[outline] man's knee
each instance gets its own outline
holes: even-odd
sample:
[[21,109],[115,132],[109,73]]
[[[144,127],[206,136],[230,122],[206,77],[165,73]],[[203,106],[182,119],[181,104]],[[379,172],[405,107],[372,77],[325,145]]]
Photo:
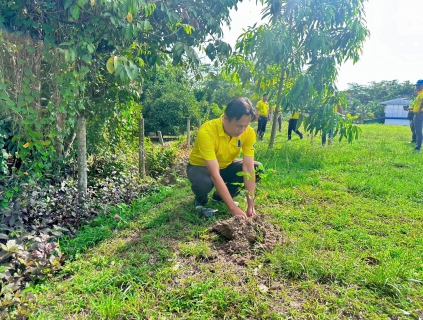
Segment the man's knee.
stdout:
[[187,176],[191,184],[191,188],[195,195],[202,195],[207,194],[211,191],[214,186],[209,173],[206,167],[189,165],[187,169]]

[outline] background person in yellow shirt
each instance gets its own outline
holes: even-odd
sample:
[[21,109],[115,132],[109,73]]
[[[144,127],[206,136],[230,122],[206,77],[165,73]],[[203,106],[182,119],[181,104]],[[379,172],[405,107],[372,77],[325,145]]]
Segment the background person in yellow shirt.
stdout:
[[[281,132],[282,126],[282,113],[281,109],[283,108],[280,108],[278,113],[277,115],[278,127],[278,131]],[[273,108],[273,112],[275,115],[276,111],[276,105],[274,105]]]
[[259,118],[258,119],[258,125],[257,132],[258,138],[261,142],[263,139],[263,137],[266,130],[266,127],[269,116],[269,106],[267,101],[268,97],[268,94],[264,94],[262,98],[262,100],[258,101],[256,107],[258,111]]
[[301,138],[299,139],[303,139],[303,134],[296,128],[298,120],[300,115],[300,111],[296,111],[291,113],[291,116],[289,120],[288,129],[288,140],[291,140],[292,131],[293,131]]
[[[254,145],[256,141],[256,133],[249,123],[257,119],[257,111],[248,98],[238,98],[228,104],[222,117],[205,122],[199,130],[189,160],[187,168],[187,176],[191,183],[191,188],[195,196],[194,204],[198,211],[209,217],[213,214],[212,210],[204,207],[208,201],[208,193],[215,187],[216,191],[212,198],[217,201],[223,201],[228,207],[231,214],[251,217],[255,215],[254,203],[255,181],[255,169],[262,164],[254,161]],[[246,191],[247,208],[245,212],[238,207],[232,198],[239,194],[240,183],[244,183]],[[242,160],[237,158],[242,150],[243,156]],[[240,172],[244,172],[243,177],[236,174]]]
[[416,85],[415,92],[417,96],[413,104],[413,110],[414,116],[413,120],[416,137],[416,145],[415,150],[418,151],[421,149],[422,141],[423,116],[423,80],[417,80]]

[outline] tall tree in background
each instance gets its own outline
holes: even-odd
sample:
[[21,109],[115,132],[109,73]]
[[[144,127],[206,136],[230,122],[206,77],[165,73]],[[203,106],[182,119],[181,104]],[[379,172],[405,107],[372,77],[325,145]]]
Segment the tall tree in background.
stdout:
[[[246,83],[253,80],[261,92],[269,92],[276,97],[277,112],[282,106],[284,110],[292,110],[299,109],[308,111],[312,114],[317,114],[316,109],[322,106],[323,101],[327,101],[337,91],[334,85],[337,75],[337,67],[342,63],[351,59],[354,63],[358,60],[364,40],[369,33],[365,26],[363,0],[261,0],[264,6],[263,19],[268,19],[269,23],[256,27],[249,28],[239,39],[236,46],[236,54],[231,58],[230,65],[236,72],[239,81]],[[274,145],[277,121],[276,116],[273,122],[269,148]],[[352,137],[355,133],[353,127],[349,126],[350,130],[346,133]]]
[[187,122],[187,118],[190,118],[192,123],[200,118],[198,104],[192,89],[193,82],[188,76],[186,70],[180,67],[175,67],[170,64],[169,65],[157,67],[155,73],[148,79],[144,83],[140,101],[143,107],[142,113],[146,120],[145,127],[147,132],[153,132],[160,131],[164,134],[169,135],[177,135],[181,134],[186,130]]

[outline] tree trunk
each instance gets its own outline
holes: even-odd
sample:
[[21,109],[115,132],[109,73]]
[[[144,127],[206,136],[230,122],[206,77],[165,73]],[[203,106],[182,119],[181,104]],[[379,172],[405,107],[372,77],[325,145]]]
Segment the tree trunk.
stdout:
[[190,137],[191,139],[190,134],[190,118],[188,118],[187,121],[187,144],[189,148],[191,141]]
[[[59,85],[56,80],[56,75],[60,75],[61,55],[56,50],[53,54],[53,60],[52,67],[53,73],[52,80],[53,88],[53,92],[51,100],[54,106],[56,113],[56,127],[58,134],[55,138],[54,144],[56,152],[60,156],[66,155],[70,147],[65,147],[64,142],[65,139],[64,134],[66,130],[65,122],[66,118],[66,111],[61,105],[62,100],[62,96],[59,89]],[[73,140],[71,137],[71,143]]]
[[80,203],[84,201],[87,189],[87,172],[86,149],[86,123],[84,117],[80,117],[78,120],[77,131],[78,153],[78,187],[79,197]]
[[144,179],[145,177],[145,159],[144,140],[144,119],[142,118],[140,118],[139,125],[139,175],[141,179]]
[[[277,116],[281,107],[278,103],[276,103],[276,107],[274,113],[274,115],[272,125],[271,135],[269,143],[268,148],[273,148],[278,124],[277,121],[278,116]],[[283,68],[282,70],[282,74],[280,78],[280,81],[278,90],[277,101],[281,100],[280,99],[283,87],[284,81],[285,70]],[[282,120],[283,122],[283,117]]]

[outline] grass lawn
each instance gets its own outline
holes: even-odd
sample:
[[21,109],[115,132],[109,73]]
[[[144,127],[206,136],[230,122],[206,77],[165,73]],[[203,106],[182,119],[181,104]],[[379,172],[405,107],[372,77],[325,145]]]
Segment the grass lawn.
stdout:
[[[163,188],[161,192],[130,206],[119,206],[108,214],[133,218],[123,221],[119,229],[108,233],[102,238],[86,229],[74,241],[62,242],[63,250],[77,252],[74,261],[67,263],[61,273],[49,282],[27,289],[37,295],[36,303],[31,306],[30,319],[326,319],[423,319],[423,153],[414,153],[408,142],[411,136],[408,126],[363,125],[360,140],[352,143],[334,141],[333,145],[322,147],[318,136],[311,142],[309,137],[300,140],[296,135],[287,143],[285,122],[283,132],[278,134],[274,149],[267,152],[268,132],[264,142],[257,142],[257,159],[263,163],[269,175],[257,186],[256,211],[266,220],[286,231],[286,243],[277,247],[271,252],[256,252],[254,258],[238,263],[236,257],[229,259],[215,251],[216,244],[223,240],[208,230],[215,221],[231,218],[224,206],[210,220],[199,216],[194,209],[189,183],[183,179],[174,188]],[[85,250],[92,239],[103,240]],[[108,227],[106,218],[102,229]]]

